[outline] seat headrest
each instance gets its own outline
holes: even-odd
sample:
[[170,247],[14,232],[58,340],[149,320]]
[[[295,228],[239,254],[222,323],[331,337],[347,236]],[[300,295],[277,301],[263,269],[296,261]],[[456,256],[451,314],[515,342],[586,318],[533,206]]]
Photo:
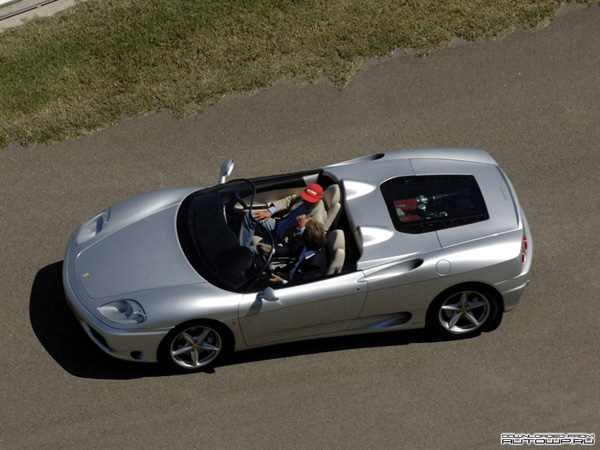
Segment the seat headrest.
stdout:
[[333,184],[326,189],[323,194],[323,201],[328,209],[333,205],[340,202],[341,195],[339,185]]

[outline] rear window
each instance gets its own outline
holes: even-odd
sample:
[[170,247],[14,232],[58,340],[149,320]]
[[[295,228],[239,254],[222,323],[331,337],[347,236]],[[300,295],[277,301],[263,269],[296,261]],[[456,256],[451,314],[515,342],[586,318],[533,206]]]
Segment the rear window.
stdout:
[[396,229],[401,232],[415,234],[422,233],[485,221],[489,219],[489,215],[479,187],[474,177],[470,175],[437,175],[435,176],[416,176],[395,178],[387,181],[381,185],[381,190],[393,223]]

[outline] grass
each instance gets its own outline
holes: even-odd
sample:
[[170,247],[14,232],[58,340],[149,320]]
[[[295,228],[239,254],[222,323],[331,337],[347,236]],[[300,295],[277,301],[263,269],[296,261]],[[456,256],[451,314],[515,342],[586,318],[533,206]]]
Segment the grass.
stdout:
[[200,110],[233,91],[250,92],[268,87],[279,79],[308,83],[325,76],[341,89],[365,59],[390,55],[395,49],[414,49],[418,55],[424,55],[456,38],[470,41],[495,37],[516,27],[531,28],[552,17],[562,4],[555,0],[161,0],[90,0],[48,19],[35,19],[22,26],[0,33],[0,148],[6,148],[12,140],[27,146],[84,134],[129,117],[167,108],[180,117]]

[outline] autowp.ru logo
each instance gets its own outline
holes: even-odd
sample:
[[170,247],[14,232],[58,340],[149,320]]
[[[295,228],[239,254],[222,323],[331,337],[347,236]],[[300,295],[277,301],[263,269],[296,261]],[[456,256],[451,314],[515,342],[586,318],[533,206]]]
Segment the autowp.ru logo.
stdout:
[[501,433],[501,445],[555,445],[595,445],[595,433]]

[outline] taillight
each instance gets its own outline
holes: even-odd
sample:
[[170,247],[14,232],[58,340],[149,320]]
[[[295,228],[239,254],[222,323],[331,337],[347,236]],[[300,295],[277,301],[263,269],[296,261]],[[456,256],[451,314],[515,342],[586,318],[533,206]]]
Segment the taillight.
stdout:
[[528,242],[526,237],[524,235],[523,240],[524,249],[528,249]]
[[528,242],[526,236],[523,237],[522,252],[522,263],[523,265],[526,261],[526,254],[525,250],[529,249],[528,248]]

